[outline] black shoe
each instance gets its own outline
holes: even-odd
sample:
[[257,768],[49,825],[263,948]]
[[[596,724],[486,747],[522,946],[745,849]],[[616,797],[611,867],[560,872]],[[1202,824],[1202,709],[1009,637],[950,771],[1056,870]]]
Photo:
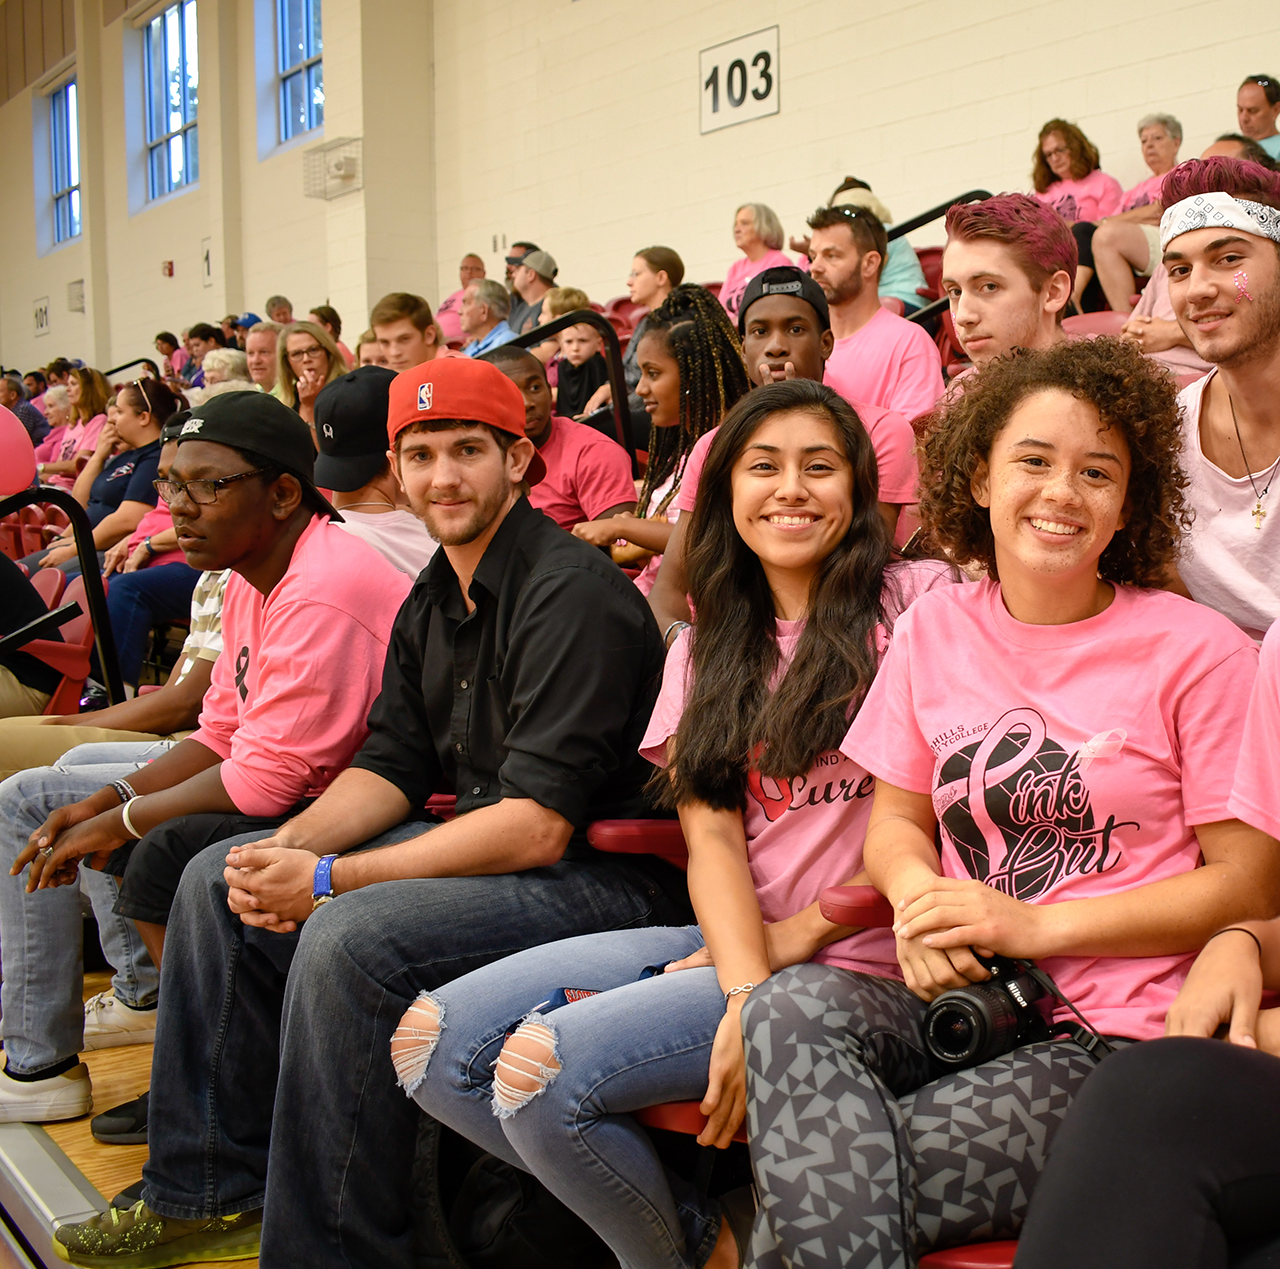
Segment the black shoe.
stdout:
[[108,1144],[146,1144],[148,1140],[147,1128],[149,1091],[135,1100],[128,1102],[95,1116],[91,1122],[91,1131],[94,1138],[100,1142]]
[[136,1182],[120,1192],[111,1201],[110,1206],[122,1210],[128,1209],[144,1198],[142,1194],[144,1182],[140,1177]]

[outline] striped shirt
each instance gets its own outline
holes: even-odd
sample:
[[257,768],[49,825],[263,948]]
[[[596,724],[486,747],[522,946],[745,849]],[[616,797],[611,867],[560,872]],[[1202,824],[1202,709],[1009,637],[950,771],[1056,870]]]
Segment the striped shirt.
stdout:
[[224,591],[232,570],[228,569],[220,572],[203,572],[197,582],[192,596],[190,632],[183,646],[179,672],[174,684],[183,681],[197,660],[216,661],[222,651],[222,612]]

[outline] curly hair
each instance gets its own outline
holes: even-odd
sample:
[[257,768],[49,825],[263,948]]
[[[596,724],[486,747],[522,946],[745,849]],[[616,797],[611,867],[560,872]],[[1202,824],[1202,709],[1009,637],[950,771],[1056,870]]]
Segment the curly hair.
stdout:
[[[642,338],[659,338],[678,366],[681,392],[679,425],[653,429],[648,462],[637,503],[637,515],[645,516],[663,510],[678,491],[681,465],[697,440],[720,423],[726,412],[750,389],[738,333],[725,309],[711,292],[695,284],[681,284],[648,317]],[[654,491],[675,474],[677,478],[661,507],[650,506]]]
[[1052,119],[1044,125],[1040,131],[1033,159],[1032,181],[1036,192],[1043,193],[1060,178],[1053,173],[1043,153],[1043,142],[1050,133],[1059,133],[1071,156],[1071,177],[1078,180],[1084,178],[1100,166],[1100,155],[1098,150],[1077,125],[1061,119]]
[[989,511],[976,502],[971,482],[1016,409],[1031,395],[1047,391],[1062,391],[1095,407],[1105,427],[1118,429],[1130,452],[1126,524],[1116,532],[1098,560],[1098,574],[1108,581],[1143,586],[1160,585],[1193,518],[1183,494],[1188,482],[1181,466],[1182,430],[1174,379],[1131,344],[1111,337],[1084,341],[1064,341],[1046,350],[1028,350],[998,359],[983,370],[962,395],[924,422],[920,513],[928,543],[962,565],[977,563],[999,580]]

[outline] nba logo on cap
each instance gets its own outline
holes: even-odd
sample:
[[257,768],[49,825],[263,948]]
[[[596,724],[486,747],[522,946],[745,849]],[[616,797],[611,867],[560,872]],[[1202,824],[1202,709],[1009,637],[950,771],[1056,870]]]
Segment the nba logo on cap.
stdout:
[[432,399],[433,385],[430,381],[419,385],[417,407],[420,410],[430,410],[432,405]]

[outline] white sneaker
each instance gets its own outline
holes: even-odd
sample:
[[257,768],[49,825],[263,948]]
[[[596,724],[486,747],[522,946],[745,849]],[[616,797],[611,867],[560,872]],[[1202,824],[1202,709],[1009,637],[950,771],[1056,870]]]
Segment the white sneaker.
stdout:
[[84,1050],[101,1049],[129,1045],[153,1043],[155,1038],[157,1009],[136,1009],[119,1000],[110,989],[92,997],[85,1003]]
[[5,1071],[0,1071],[0,1122],[16,1122],[39,1123],[76,1118],[90,1112],[93,1102],[91,1081],[87,1066],[80,1064],[60,1076],[31,1082],[12,1079]]

